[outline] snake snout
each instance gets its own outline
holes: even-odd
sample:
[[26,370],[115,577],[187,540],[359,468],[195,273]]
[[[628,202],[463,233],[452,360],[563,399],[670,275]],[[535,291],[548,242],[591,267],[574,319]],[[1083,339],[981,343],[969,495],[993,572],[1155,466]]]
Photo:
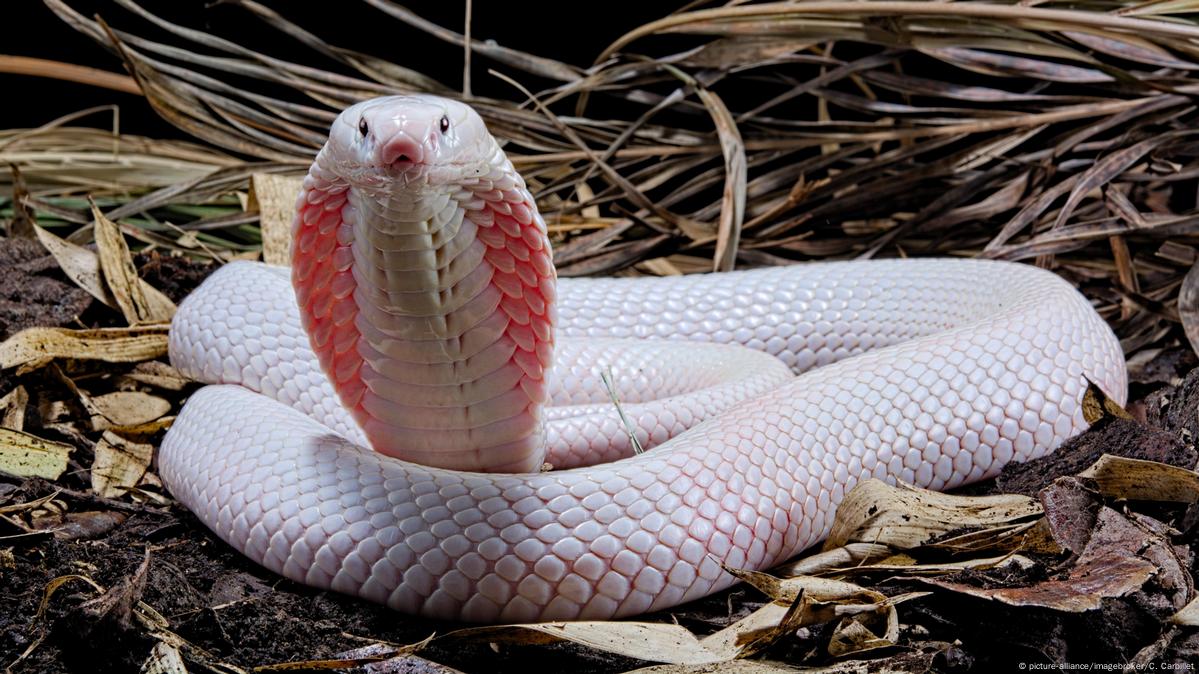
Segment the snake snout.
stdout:
[[381,165],[404,169],[413,165],[423,163],[425,156],[425,144],[405,133],[400,132],[383,143],[379,149],[379,157]]

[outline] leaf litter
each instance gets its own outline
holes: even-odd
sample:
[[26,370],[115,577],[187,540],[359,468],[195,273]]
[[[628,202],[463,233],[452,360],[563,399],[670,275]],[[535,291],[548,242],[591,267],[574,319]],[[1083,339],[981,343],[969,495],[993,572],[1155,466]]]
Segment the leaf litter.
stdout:
[[[1134,403],[1125,411],[1092,389],[1085,404],[1094,427],[1049,457],[1010,467],[994,482],[945,495],[867,480],[846,496],[827,546],[765,574],[727,569],[745,582],[719,595],[634,621],[477,627],[419,621],[281,580],[232,553],[172,501],[155,474],[151,453],[192,386],[165,362],[165,326],[176,303],[218,263],[238,258],[285,262],[292,194],[336,109],[365,96],[416,89],[454,93],[421,73],[325,42],[269,7],[247,0],[229,2],[356,73],[324,71],[164,21],[130,0],[114,3],[172,35],[169,44],[124,31],[127,16],[85,18],[61,0],[45,1],[66,22],[111,50],[133,76],[96,84],[141,92],[161,115],[208,146],[69,127],[74,116],[31,130],[0,131],[0,158],[11,164],[11,198],[0,203],[9,239],[0,239],[0,433],[0,582],[14,608],[0,623],[0,662],[18,672],[86,667],[100,671],[501,671],[539,668],[587,671],[960,671],[1034,662],[1186,663],[1199,655],[1192,569],[1199,497],[1194,439],[1199,430],[1199,375],[1193,374],[1198,252],[1192,94],[1199,29],[1170,19],[1170,3],[1076,6],[906,2],[769,4],[695,8],[630,31],[591,65],[571,65],[475,39],[470,49],[516,73],[554,83],[534,93],[506,74],[520,96],[473,101],[530,180],[554,237],[562,273],[670,274],[823,258],[942,254],[1034,261],[1074,280],[1112,324],[1130,358]],[[386,0],[364,4],[455,46],[467,39]],[[644,108],[630,117],[587,116],[605,99]],[[694,40],[698,48],[655,58],[661,36]],[[729,95],[752,72],[761,97]],[[233,76],[266,83],[271,95],[224,82]],[[787,62],[812,68],[805,81],[780,68]],[[42,63],[39,72],[70,77],[70,69]]]

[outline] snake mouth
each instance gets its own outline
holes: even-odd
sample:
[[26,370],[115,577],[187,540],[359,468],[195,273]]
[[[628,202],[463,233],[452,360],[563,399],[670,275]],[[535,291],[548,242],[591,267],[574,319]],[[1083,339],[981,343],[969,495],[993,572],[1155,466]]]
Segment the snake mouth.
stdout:
[[393,172],[402,173],[424,164],[426,157],[426,149],[425,145],[409,135],[401,132],[390,138],[380,146],[378,155],[379,163]]

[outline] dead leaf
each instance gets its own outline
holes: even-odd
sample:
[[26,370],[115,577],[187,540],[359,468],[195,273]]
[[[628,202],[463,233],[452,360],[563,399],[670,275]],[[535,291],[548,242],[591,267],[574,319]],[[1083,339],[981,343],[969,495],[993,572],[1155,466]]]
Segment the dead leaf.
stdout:
[[81,288],[106,305],[114,309],[119,308],[109,288],[104,284],[98,256],[92,251],[60,238],[38,226],[35,230],[38,239],[55,260],[64,273]]
[[953,573],[968,569],[979,569],[1000,568],[1011,566],[1027,569],[1033,566],[1034,562],[1027,557],[1017,554],[1006,554],[1000,556],[970,559],[948,562],[920,563],[908,555],[896,555],[876,563],[854,566],[838,570],[843,574],[880,573],[878,572],[899,573],[906,575],[940,575]]
[[296,201],[302,188],[303,178],[299,176],[287,176],[264,173],[258,173],[251,176],[251,189],[246,211],[259,211],[263,245],[262,258],[267,264],[290,265],[290,254],[291,232],[296,210]]
[[110,431],[105,431],[94,450],[95,458],[91,468],[91,480],[92,490],[100,496],[111,498],[124,495],[129,488],[136,486],[146,472],[153,454],[153,445],[130,441]]
[[1192,351],[1199,353],[1199,260],[1197,260],[1184,277],[1179,290],[1177,304],[1179,316]]
[[16,431],[22,431],[24,427],[24,421],[26,410],[29,400],[28,394],[23,386],[19,385],[0,399],[0,427]]
[[60,540],[74,540],[99,538],[124,522],[128,517],[123,513],[108,510],[104,511],[88,511],[50,514],[34,517],[32,521],[33,527],[38,530],[49,530],[53,532],[54,537]]
[[1105,454],[1094,464],[1078,475],[1095,481],[1102,495],[1107,497],[1134,500],[1186,503],[1199,503],[1199,473],[1159,462],[1115,456]]
[[1102,505],[1099,495],[1083,480],[1075,476],[1066,476],[1057,479],[1039,493],[1039,498],[1045,510],[1045,521],[1055,541],[1065,550],[1079,554],[1086,546],[1094,529],[1098,513]]
[[[406,674],[458,674],[457,671],[410,655],[426,647],[434,639],[432,635],[421,641],[408,645],[396,647],[377,644],[340,654],[336,657],[316,660],[294,661],[258,666],[252,672],[302,672],[332,670],[341,670],[361,667],[370,672],[402,671]],[[389,669],[387,665],[406,661],[407,666],[400,669]],[[423,667],[421,663],[427,663],[434,666],[427,668]]]
[[16,164],[8,164],[12,175],[12,197],[10,202],[13,214],[7,225],[7,236],[11,238],[31,239],[35,238],[36,220],[24,200],[30,195],[21,171]]
[[1041,514],[1041,506],[1033,499],[1021,495],[971,496],[955,496],[921,489],[901,483],[893,487],[877,479],[871,479],[860,483],[849,492],[838,508],[832,528],[824,549],[828,550],[853,542],[884,544],[900,550],[918,547],[950,532],[1004,529],[1016,526],[1027,526],[1025,520]]
[[712,665],[657,665],[629,671],[627,674],[790,674],[802,671],[806,674],[818,673],[826,671],[822,669],[815,670],[806,667],[802,670],[796,667],[783,663],[759,660],[734,660],[734,661]]
[[1199,627],[1199,597],[1196,597],[1180,610],[1167,620],[1173,624],[1195,627]]
[[364,674],[465,674],[459,670],[412,654],[414,650],[422,648],[431,638],[409,646],[379,643],[339,653],[335,657],[348,659],[384,656],[384,659],[362,667]]
[[20,366],[24,372],[38,368],[57,358],[67,358],[113,362],[134,362],[158,358],[167,352],[167,325],[156,326],[75,330],[60,328],[28,328],[0,343],[0,370]]
[[99,264],[102,278],[126,321],[131,326],[170,322],[176,310],[175,304],[168,298],[139,277],[129,249],[119,227],[103,215],[94,202],[91,202],[95,240],[97,244]]
[[114,426],[124,427],[129,426],[133,427],[152,422],[170,412],[171,404],[163,398],[136,391],[117,391],[110,393],[91,397],[92,406],[102,419],[93,419],[93,427],[98,430]]
[[837,628],[830,639],[828,653],[834,657],[840,657],[872,650],[895,646],[894,642],[884,638],[880,638],[864,625],[859,622],[850,620]]
[[1134,419],[1124,408],[1114,401],[1093,382],[1087,379],[1087,386],[1082,403],[1082,408],[1084,419],[1089,425],[1093,425],[1102,419],[1114,417],[1129,420]]
[[[544,644],[567,641],[606,652],[647,661],[677,664],[709,664],[728,659],[710,651],[688,630],[678,625],[641,622],[620,622],[580,621],[521,624],[465,628],[442,635],[436,639],[444,645],[448,642],[476,641],[521,644]],[[780,606],[780,617],[787,609]]]
[[118,381],[123,382],[127,380],[144,384],[171,391],[179,391],[188,385],[191,381],[173,367],[160,361],[154,360],[137,363],[131,372],[121,375]]
[[[1074,566],[1070,567],[1064,578],[1055,578],[1024,586],[984,588],[954,581],[926,578],[913,580],[963,594],[1016,606],[1033,606],[1074,613],[1098,609],[1103,599],[1125,596],[1141,588],[1148,580],[1157,576],[1159,585],[1166,578],[1186,575],[1185,568],[1169,553],[1155,555],[1156,562],[1147,558],[1145,554],[1156,548],[1170,548],[1160,536],[1134,524],[1114,510],[1105,507],[1100,511],[1094,533]],[[1187,589],[1181,586],[1175,594],[1185,600]],[[1163,564],[1177,567],[1168,570]]]
[[182,654],[178,648],[160,641],[152,648],[150,656],[144,661],[139,674],[189,674]]
[[773,568],[771,572],[776,576],[789,577],[806,575],[811,576],[835,569],[839,570],[864,564],[890,556],[892,552],[889,546],[871,543],[851,543],[844,546],[810,555]]
[[23,432],[0,428],[0,471],[21,477],[39,477],[50,480],[58,479],[67,468],[69,455],[75,449],[71,445],[47,440]]

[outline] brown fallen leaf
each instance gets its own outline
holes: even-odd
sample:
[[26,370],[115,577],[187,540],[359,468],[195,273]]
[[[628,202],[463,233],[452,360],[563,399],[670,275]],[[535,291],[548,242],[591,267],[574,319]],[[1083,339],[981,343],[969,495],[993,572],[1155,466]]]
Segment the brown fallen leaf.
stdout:
[[1035,564],[1031,559],[1022,555],[1009,553],[1000,556],[968,559],[958,561],[922,563],[907,555],[895,555],[877,562],[838,569],[839,574],[849,575],[886,572],[887,573],[902,573],[906,575],[943,575],[969,569],[979,569],[1002,568],[1010,566],[1027,569]]
[[67,468],[69,456],[74,449],[71,445],[47,440],[23,432],[0,428],[0,471],[21,477],[39,477],[50,480],[58,479]]
[[1079,554],[1086,546],[1094,529],[1102,502],[1098,494],[1083,480],[1075,476],[1065,476],[1056,480],[1040,492],[1039,498],[1045,510],[1045,521],[1055,541],[1065,550]]
[[[689,631],[680,625],[640,622],[579,621],[519,624],[465,628],[439,636],[436,640],[444,644],[458,642],[476,642],[526,644],[544,644],[567,641],[606,652],[646,661],[676,664],[710,664],[733,658],[726,654],[718,654],[709,650]],[[779,617],[786,612],[786,607],[780,607]]]
[[921,489],[901,483],[893,487],[877,479],[871,479],[860,483],[849,492],[837,510],[830,534],[824,546],[828,550],[853,542],[884,544],[899,550],[919,547],[951,532],[974,531],[1027,526],[1029,520],[1041,514],[1041,506],[1034,499],[1017,495],[980,496],[976,497],[950,495]]
[[[759,660],[736,660],[729,662],[712,665],[658,665],[631,670],[626,674],[788,674],[802,672],[808,674],[825,672],[825,669],[800,668],[783,663]],[[848,673],[860,670],[835,670]],[[833,670],[828,670],[831,674]]]
[[137,391],[118,391],[91,397],[91,403],[95,410],[102,418],[93,419],[93,429],[100,430],[114,426],[123,427],[134,427],[152,422],[167,414],[171,408],[171,403],[162,398]]
[[127,515],[113,511],[105,511],[87,511],[44,515],[33,518],[32,524],[34,529],[52,531],[55,538],[65,540],[96,539],[103,536],[127,520]]
[[251,189],[246,211],[259,211],[263,245],[262,258],[265,263],[279,265],[290,265],[291,231],[296,209],[296,201],[301,190],[303,181],[302,176],[287,176],[263,173],[258,173],[251,176]]
[[110,498],[124,495],[128,489],[137,485],[145,474],[153,455],[154,445],[130,441],[111,431],[105,431],[101,438],[96,444],[94,450],[95,457],[91,469],[91,485],[94,492],[101,496]]
[[142,664],[140,674],[189,674],[182,654],[178,647],[159,641],[152,649],[149,656]]
[[[840,656],[894,645],[899,638],[899,621],[895,606],[903,602],[926,596],[931,593],[919,592],[890,597],[847,581],[809,576],[779,578],[766,573],[724,567],[727,572],[751,585],[771,598],[776,605],[791,605],[787,613],[765,627],[757,626],[755,631],[769,635],[769,643],[800,627],[837,621],[829,647],[829,655]],[[703,641],[708,649],[718,653],[727,648],[730,639],[740,647],[746,640],[748,617]],[[764,607],[750,616],[760,621],[777,617],[777,611]],[[879,638],[864,623],[880,620],[885,630],[885,637]],[[736,657],[745,657],[761,648],[748,648]],[[717,636],[729,631],[733,636]]]
[[1199,627],[1199,596],[1193,599],[1180,610],[1169,618],[1168,621],[1173,624],[1194,627]]
[[1105,454],[1078,476],[1094,480],[1101,494],[1106,497],[1133,500],[1174,502],[1191,504],[1199,502],[1199,473],[1159,462],[1128,458]]
[[[330,670],[341,670],[361,667],[368,672],[401,671],[394,669],[390,670],[383,665],[407,661],[402,671],[408,674],[460,674],[455,670],[410,655],[426,647],[434,639],[432,635],[419,642],[399,647],[374,645],[339,654],[334,658],[284,662],[254,667],[251,672],[304,672]],[[436,666],[431,668],[424,667],[423,662]]]
[[10,203],[13,212],[12,216],[6,224],[7,236],[12,238],[31,239],[35,238],[36,221],[25,201],[29,194],[22,172],[16,164],[8,164],[12,177],[12,197]]
[[775,576],[788,577],[807,575],[811,576],[835,569],[839,570],[864,564],[890,556],[892,552],[888,546],[870,543],[851,543],[843,546],[800,558],[773,568],[771,571]]
[[[379,655],[387,656],[383,660],[362,666],[363,674],[464,674],[458,670],[418,656],[407,650],[408,646],[398,647],[393,645],[374,644],[337,654],[336,658],[361,658]],[[417,645],[422,647],[428,640]]]
[[189,384],[190,380],[169,364],[155,360],[137,363],[131,371],[118,377],[118,384],[126,383],[130,381],[172,391],[180,391]]
[[169,323],[176,310],[174,303],[139,277],[129,249],[119,227],[103,215],[94,202],[90,201],[101,277],[128,324],[132,326],[162,323]]
[[20,367],[19,373],[42,367],[57,358],[70,358],[84,360],[100,360],[108,362],[135,362],[157,358],[167,353],[167,325],[141,327],[74,330],[59,328],[28,328],[0,343],[0,369]]
[[[1157,576],[1160,584],[1164,576],[1185,575],[1185,568],[1174,560],[1175,569],[1166,570],[1163,565],[1172,563],[1161,555],[1154,555],[1156,562],[1146,558],[1145,552],[1153,547],[1170,547],[1160,537],[1133,524],[1114,510],[1105,507],[1100,511],[1095,530],[1087,546],[1063,578],[1054,578],[1025,586],[985,588],[950,580],[923,578],[910,578],[928,585],[979,598],[997,601],[1014,606],[1032,606],[1073,613],[1099,609],[1104,599],[1125,596],[1140,589],[1148,580]],[[1186,597],[1185,587],[1180,596]]]
[[0,399],[0,427],[16,431],[22,431],[24,427],[24,420],[29,399],[26,389],[20,384]]
[[1129,420],[1133,419],[1132,415],[1112,399],[1095,383],[1087,379],[1087,387],[1082,400],[1082,407],[1084,419],[1088,424],[1093,425],[1102,419],[1109,418],[1117,418]]

